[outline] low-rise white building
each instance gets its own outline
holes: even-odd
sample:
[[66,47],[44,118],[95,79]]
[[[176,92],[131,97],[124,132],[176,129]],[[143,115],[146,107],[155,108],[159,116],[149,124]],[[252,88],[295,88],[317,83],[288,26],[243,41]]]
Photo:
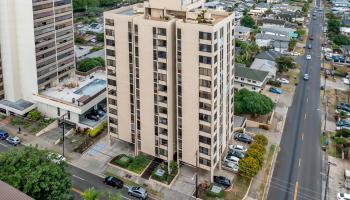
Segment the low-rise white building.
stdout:
[[346,27],[340,27],[340,32],[345,35],[350,36],[350,28]]
[[247,27],[241,26],[236,26],[235,29],[235,39],[238,40],[245,41],[249,41],[251,39],[251,35],[252,29]]
[[[78,127],[91,128],[95,127],[107,117],[104,113],[106,105],[106,73],[103,71],[98,71],[85,77],[77,75],[73,80],[70,80],[55,87],[49,88],[39,94],[33,95],[33,98],[36,102],[37,109],[46,116],[52,118],[57,118],[67,113],[66,121],[78,126]],[[94,109],[100,113],[94,114],[96,117],[95,121],[92,117],[87,117],[87,115],[91,114]]]
[[237,91],[238,90],[245,88],[251,91],[253,91],[260,92],[265,85],[268,80],[268,72],[249,68],[248,67],[236,66],[235,69],[235,74],[234,87]]

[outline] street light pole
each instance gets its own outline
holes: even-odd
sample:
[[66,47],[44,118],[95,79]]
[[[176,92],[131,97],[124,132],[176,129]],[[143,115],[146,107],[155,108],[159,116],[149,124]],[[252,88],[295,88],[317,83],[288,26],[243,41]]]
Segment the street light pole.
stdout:
[[62,127],[62,139],[63,143],[62,148],[62,155],[64,158],[65,152],[65,116],[68,115],[68,112],[66,113],[61,116],[60,117],[59,123],[61,122],[61,118],[63,120]]
[[195,196],[197,200],[198,197],[198,186],[197,188],[198,182],[198,149],[196,152],[196,169],[195,184]]

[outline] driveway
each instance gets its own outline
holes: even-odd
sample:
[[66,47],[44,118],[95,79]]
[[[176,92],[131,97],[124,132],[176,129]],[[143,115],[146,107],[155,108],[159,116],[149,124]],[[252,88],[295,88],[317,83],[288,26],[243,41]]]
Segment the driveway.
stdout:
[[[330,80],[330,78],[327,79],[326,84],[326,88],[331,88],[339,90],[345,91],[349,90],[350,86],[343,83],[343,79],[338,77],[336,77],[335,80]],[[321,84],[323,87],[324,83],[324,79],[325,80],[323,76],[321,76]]]

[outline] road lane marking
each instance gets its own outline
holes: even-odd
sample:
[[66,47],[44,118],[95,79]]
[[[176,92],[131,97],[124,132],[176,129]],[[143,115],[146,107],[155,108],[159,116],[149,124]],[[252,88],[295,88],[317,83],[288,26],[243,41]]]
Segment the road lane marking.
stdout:
[[71,190],[74,192],[78,193],[79,195],[83,195],[83,192],[77,189],[72,187]]
[[308,98],[307,97],[306,102],[308,102]]
[[86,180],[78,176],[73,174],[72,176],[78,179],[85,181]]
[[298,181],[296,181],[294,192],[294,200],[298,199],[297,198],[298,185]]
[[301,164],[301,159],[299,159],[299,168]]
[[303,142],[304,134],[304,133],[302,133],[302,140]]
[[0,145],[4,147],[8,148],[10,147],[4,144],[0,143]]
[[304,119],[308,118],[307,117],[307,114],[305,113]]

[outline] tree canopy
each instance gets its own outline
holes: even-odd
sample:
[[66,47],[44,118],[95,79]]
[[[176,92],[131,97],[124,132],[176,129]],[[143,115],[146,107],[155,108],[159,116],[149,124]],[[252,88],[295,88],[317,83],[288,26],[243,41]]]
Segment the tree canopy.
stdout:
[[241,19],[240,23],[241,25],[247,27],[251,28],[255,28],[255,24],[256,25],[254,20],[251,16],[247,15],[246,15]]
[[101,67],[105,66],[105,62],[103,58],[99,57],[95,58],[87,58],[83,60],[81,60],[78,64],[78,70],[82,72],[86,72],[96,67]]
[[236,55],[235,61],[239,63],[242,63],[247,65],[251,64],[252,61],[256,54],[260,52],[260,48],[259,47],[255,42],[245,43],[239,42],[239,43],[235,45],[239,45],[239,46],[241,49],[240,53]]
[[250,91],[244,88],[235,93],[234,100],[234,105],[235,113],[238,114],[253,114],[264,115],[269,113],[273,110],[274,104],[270,98],[262,94],[252,91]]
[[71,182],[69,178],[69,174],[65,172],[65,164],[55,164],[48,159],[48,151],[39,150],[34,147],[25,147],[23,148],[16,148],[0,154],[0,164],[1,168],[0,173],[0,180],[1,180],[9,184],[37,200],[55,200],[70,199],[70,194]]
[[275,59],[277,65],[278,71],[283,72],[285,72],[295,67],[295,62],[293,58],[289,56],[281,56],[277,58],[276,57],[276,61]]
[[239,161],[239,173],[243,175],[248,177],[252,177],[256,175],[258,172],[260,168],[259,161],[252,157],[245,157]]

